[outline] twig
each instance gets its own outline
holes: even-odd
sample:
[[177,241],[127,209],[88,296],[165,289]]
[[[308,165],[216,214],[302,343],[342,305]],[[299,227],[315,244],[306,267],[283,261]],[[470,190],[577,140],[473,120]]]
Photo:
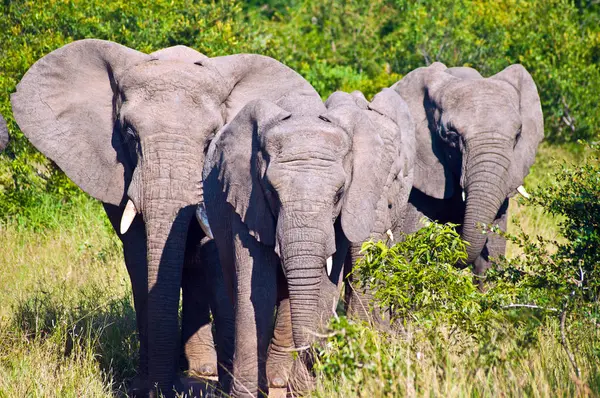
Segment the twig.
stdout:
[[302,352],[307,350],[310,349],[310,345],[307,345],[296,348],[289,348],[283,347],[282,346],[281,351],[286,352]]
[[560,311],[556,308],[550,307],[544,307],[536,305],[530,304],[510,304],[502,307],[503,309],[514,308],[519,308],[523,307],[525,308],[540,309],[548,311],[556,312]]
[[318,338],[329,338],[338,335],[345,335],[345,329],[342,329],[342,331],[335,331],[328,333],[320,333],[312,331],[309,331],[309,335],[310,334]]
[[561,344],[566,353],[568,358],[576,373],[577,378],[580,379],[580,370],[576,362],[575,358],[573,354],[568,347],[568,343],[565,331],[565,323],[566,325],[567,310],[568,306],[566,302],[561,314],[560,319]]

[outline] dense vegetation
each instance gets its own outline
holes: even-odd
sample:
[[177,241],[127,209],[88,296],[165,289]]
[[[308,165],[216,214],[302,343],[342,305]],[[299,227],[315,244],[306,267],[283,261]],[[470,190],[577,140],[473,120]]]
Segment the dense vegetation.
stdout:
[[[596,0],[473,0],[410,1],[404,0],[338,1],[295,0],[247,1],[144,0],[140,2],[85,0],[16,1],[0,2],[0,111],[8,120],[12,141],[7,151],[0,155],[0,237],[0,396],[108,396],[122,393],[135,368],[136,336],[130,289],[118,242],[99,205],[74,187],[67,178],[25,140],[11,116],[9,96],[26,70],[39,58],[70,41],[90,37],[112,40],[145,52],[182,43],[211,56],[240,52],[268,54],[299,71],[325,96],[338,89],[363,91],[369,97],[417,67],[439,60],[449,66],[470,65],[489,76],[518,61],[528,68],[538,85],[545,117],[546,140],[524,185],[539,187],[532,202],[511,200],[508,259],[501,259],[490,276],[491,288],[484,294],[477,290],[467,272],[450,267],[463,245],[449,226],[434,225],[393,249],[370,243],[367,259],[357,271],[367,283],[379,283],[378,301],[403,325],[403,333],[389,337],[341,316],[333,322],[330,342],[317,353],[318,395],[326,397],[409,394],[448,396],[517,395],[589,395],[600,388],[597,292],[598,288],[600,175],[598,151],[575,143],[580,138],[591,142],[600,138],[600,3]],[[430,246],[434,243],[429,259],[418,256],[419,250]],[[506,307],[512,304],[528,304],[537,308]],[[564,169],[554,158],[568,160]]]
[[553,142],[571,142],[581,138],[592,139],[599,136],[600,114],[597,110],[597,94],[600,90],[600,4],[593,0],[580,1],[554,0],[525,1],[513,0],[490,1],[444,0],[435,2],[396,0],[348,1],[324,1],[306,0],[261,2],[166,0],[134,2],[87,0],[62,0],[28,1],[21,0],[0,3],[0,113],[8,117],[13,139],[8,151],[0,159],[0,214],[18,214],[24,206],[36,206],[39,192],[49,190],[62,199],[77,191],[38,153],[24,139],[11,117],[9,96],[24,73],[37,59],[70,41],[90,37],[112,40],[145,52],[177,44],[185,44],[211,56],[240,52],[254,52],[272,56],[304,75],[324,97],[338,89],[351,90],[360,89],[368,96],[393,83],[410,70],[440,60],[450,66],[467,65],[477,68],[485,75],[495,74],[512,63],[521,62],[530,71],[538,85],[544,110],[547,140]]

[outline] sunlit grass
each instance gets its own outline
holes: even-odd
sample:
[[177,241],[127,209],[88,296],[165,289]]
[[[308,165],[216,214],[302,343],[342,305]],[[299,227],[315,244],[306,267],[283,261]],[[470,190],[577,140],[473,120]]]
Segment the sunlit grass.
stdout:
[[112,392],[124,391],[123,381],[133,375],[137,342],[135,338],[135,320],[130,297],[130,288],[121,253],[120,244],[107,222],[100,204],[83,196],[68,204],[54,204],[51,197],[41,198],[35,217],[10,219],[1,225],[2,249],[0,256],[0,397],[90,397],[111,396]]
[[[600,371],[594,343],[598,341],[596,328],[589,325],[580,328],[577,340],[573,344],[581,373],[581,379],[576,377],[559,340],[558,322],[551,321],[538,331],[537,341],[526,351],[494,366],[482,367],[478,358],[482,349],[467,336],[445,334],[445,338],[427,339],[410,331],[403,336],[387,338],[366,328],[362,333],[362,338],[354,345],[369,344],[371,364],[358,369],[354,374],[339,373],[332,379],[320,373],[314,397],[401,397],[405,396],[444,397],[556,397],[595,396],[600,387]],[[504,341],[498,344],[501,355],[510,355],[511,350],[510,341]]]

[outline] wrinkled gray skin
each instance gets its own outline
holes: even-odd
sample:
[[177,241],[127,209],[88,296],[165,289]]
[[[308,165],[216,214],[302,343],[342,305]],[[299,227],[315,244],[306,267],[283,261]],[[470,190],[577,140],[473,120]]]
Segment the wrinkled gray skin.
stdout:
[[8,144],[9,138],[7,125],[5,120],[1,114],[0,116],[0,152],[4,150]]
[[[138,214],[128,232],[122,235],[126,265],[132,282],[140,344],[139,384],[143,390],[156,385],[166,395],[172,394],[173,387],[181,388],[176,378],[178,351],[178,307],[180,290],[183,286],[183,339],[190,367],[203,371],[215,366],[208,316],[207,295],[213,297],[213,312],[216,322],[220,362],[230,368],[231,344],[233,331],[231,302],[219,283],[219,269],[215,252],[193,219],[195,206],[203,200],[202,171],[205,151],[217,130],[232,118],[245,103],[256,98],[276,99],[287,93],[313,93],[312,88],[292,70],[268,57],[246,54],[209,58],[185,46],[170,47],[148,55],[112,42],[97,40],[80,40],[54,51],[36,62],[23,77],[11,99],[14,115],[21,129],[35,147],[51,159],[83,190],[103,202],[115,229],[128,200],[132,201]],[[225,389],[228,383],[228,371],[218,370]],[[203,263],[200,268],[196,264],[199,257]]]
[[[340,273],[350,242],[362,242],[375,230],[387,230],[396,218],[395,212],[405,207],[409,189],[405,189],[404,203],[398,203],[405,179],[409,177],[409,160],[401,156],[402,140],[399,124],[411,126],[407,112],[398,112],[403,100],[390,89],[369,103],[359,94],[335,93],[329,101],[327,110],[317,97],[308,102],[285,98],[274,102],[254,101],[245,106],[232,122],[222,129],[210,146],[204,168],[205,198],[209,217],[226,279],[230,279],[236,306],[236,324],[233,396],[256,396],[259,391],[267,391],[269,383],[280,387],[288,377],[290,353],[281,350],[290,347],[302,348],[311,342],[320,317],[330,316],[339,295]],[[273,325],[273,307],[279,301],[274,340],[269,351],[269,365],[267,370],[267,351]],[[333,255],[333,271],[330,280],[325,273],[326,259]],[[321,293],[325,288],[328,295],[324,300]]]
[[[543,138],[543,116],[537,88],[530,74],[520,65],[512,65],[490,78],[483,78],[476,70],[469,68],[448,68],[437,62],[429,66],[416,69],[391,87],[407,101],[416,126],[417,155],[415,167],[414,186],[410,198],[406,232],[412,232],[420,228],[420,219],[424,215],[434,220],[462,224],[461,235],[469,244],[467,263],[473,267],[476,274],[482,277],[489,266],[489,257],[504,253],[506,244],[502,239],[482,234],[477,224],[498,224],[505,229],[508,199],[522,182],[534,160],[538,145]],[[463,202],[462,191],[466,194]]]

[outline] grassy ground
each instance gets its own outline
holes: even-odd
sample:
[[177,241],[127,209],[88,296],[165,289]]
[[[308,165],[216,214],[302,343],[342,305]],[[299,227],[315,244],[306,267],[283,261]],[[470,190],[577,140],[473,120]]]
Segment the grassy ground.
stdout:
[[[67,205],[53,203],[45,197],[32,214],[0,223],[1,249],[0,256],[0,397],[69,397],[122,395],[124,384],[134,374],[136,345],[134,316],[129,283],[120,252],[120,245],[97,202],[82,197]],[[478,370],[475,359],[477,354],[474,345],[463,344],[460,350],[451,342],[414,344],[401,340],[373,353],[382,362],[397,360],[395,377],[392,381],[383,373],[380,378],[369,378],[356,385],[356,380],[320,378],[315,394],[322,397],[341,396],[421,395],[434,396],[568,396],[583,395],[600,389],[600,373],[592,351],[596,330],[580,330],[576,350],[582,369],[584,383],[574,379],[556,335],[556,325],[550,325],[541,332],[539,343],[509,364],[486,373]],[[556,236],[556,220],[513,200],[510,211],[513,215],[510,230],[515,231],[515,219],[527,232],[551,236]],[[585,155],[572,150],[543,146],[526,184],[528,189],[551,179],[552,158],[580,161]]]

